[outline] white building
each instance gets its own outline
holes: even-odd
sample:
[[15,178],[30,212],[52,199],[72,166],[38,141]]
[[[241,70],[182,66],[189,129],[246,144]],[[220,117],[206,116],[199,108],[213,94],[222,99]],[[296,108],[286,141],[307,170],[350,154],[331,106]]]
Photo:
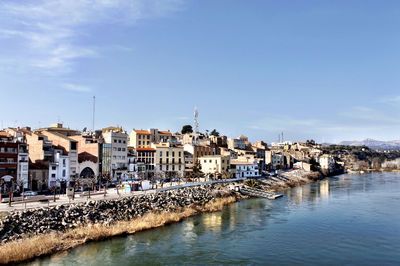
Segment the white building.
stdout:
[[328,155],[329,154],[325,154],[319,157],[319,163],[322,169],[330,171],[334,169],[334,166],[335,162],[332,156]]
[[109,127],[109,128],[104,129],[102,134],[104,139],[104,144],[111,144],[111,171],[114,178],[120,177],[127,169],[128,159],[127,157],[128,153],[127,146],[128,138],[128,134],[120,128]]
[[240,160],[231,160],[231,169],[232,173],[234,173],[236,178],[247,178],[258,177],[260,176],[258,164],[256,159],[247,160],[243,160],[239,159]]
[[49,181],[48,186],[49,188],[54,187],[59,187],[61,186],[61,182],[66,182],[67,187],[68,185],[70,180],[70,176],[69,172],[70,168],[70,160],[68,155],[64,155],[62,149],[54,149],[54,155],[52,160],[50,161],[49,166]]
[[19,184],[23,184],[24,188],[27,189],[29,185],[28,183],[29,181],[28,177],[29,173],[28,174],[29,168],[29,154],[25,143],[20,143],[18,146],[18,162],[17,177],[17,181]]

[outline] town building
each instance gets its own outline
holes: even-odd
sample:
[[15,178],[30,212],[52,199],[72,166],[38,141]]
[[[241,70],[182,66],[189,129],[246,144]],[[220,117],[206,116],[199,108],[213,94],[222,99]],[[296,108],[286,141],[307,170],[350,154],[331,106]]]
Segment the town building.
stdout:
[[102,136],[104,142],[102,146],[102,172],[110,175],[114,179],[119,180],[124,172],[126,172],[127,168],[127,156],[128,152],[127,148],[128,144],[128,134],[120,127],[109,127],[102,130]]
[[[141,172],[145,172],[145,176],[147,177],[155,172],[155,155],[156,149],[154,148],[137,148],[136,150],[136,154],[138,165],[138,171]],[[141,166],[145,168],[140,169]]]
[[320,165],[321,169],[325,170],[329,172],[333,171],[335,167],[335,161],[333,157],[333,156],[327,154],[323,154],[325,155],[320,156],[318,160],[318,161]]
[[156,149],[155,156],[155,167],[156,171],[169,172],[174,172],[181,176],[183,175],[185,168],[184,149],[182,146],[174,145],[169,142],[162,143],[155,144],[151,145]]
[[17,182],[18,170],[18,142],[14,138],[4,131],[0,131],[0,178],[3,182],[1,189],[1,193],[5,192],[10,191],[12,185]]
[[172,141],[172,135],[170,131],[160,131],[157,129],[151,128],[153,129],[145,130],[135,130],[135,129],[131,131],[130,136],[129,146],[136,148],[151,148],[151,143],[156,143]]
[[259,177],[260,175],[258,163],[257,159],[252,158],[240,157],[240,158],[233,160],[231,160],[231,171],[234,175],[235,178],[250,178]]
[[98,138],[92,135],[86,134],[88,135],[80,135],[70,136],[70,138],[77,142],[78,148],[78,167],[79,171],[78,176],[81,178],[97,178],[100,174],[100,162],[101,152],[102,138]]
[[216,174],[220,174],[226,171],[229,171],[230,167],[230,157],[228,156],[216,155],[209,155],[207,156],[203,156],[198,158],[198,160],[201,166],[201,169],[204,174],[211,174],[215,175]]
[[[79,173],[78,150],[78,142],[70,137],[61,133],[60,133],[56,130],[52,130],[48,131],[47,129],[45,129],[38,131],[39,133],[47,137],[47,139],[51,141],[53,145],[62,147],[65,151],[64,154],[67,154],[69,158],[69,175],[73,178],[77,177]],[[58,124],[61,128],[53,128],[56,129],[63,129],[62,124]]]
[[242,150],[246,149],[247,146],[249,142],[247,137],[243,135],[240,136],[234,139],[229,139],[228,142],[228,148],[233,150],[234,149],[242,149]]

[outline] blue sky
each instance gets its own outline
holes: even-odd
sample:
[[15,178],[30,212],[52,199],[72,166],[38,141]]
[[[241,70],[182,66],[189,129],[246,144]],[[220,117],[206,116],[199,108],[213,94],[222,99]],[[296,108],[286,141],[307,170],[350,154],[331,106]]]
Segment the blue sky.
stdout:
[[96,94],[96,128],[120,124],[127,130],[153,127],[177,131],[185,124],[192,123],[193,107],[198,106],[200,130],[216,129],[230,137],[245,133],[252,140],[276,141],[279,132],[284,132],[285,139],[302,140],[313,138],[320,142],[373,138],[384,140],[400,139],[400,74],[400,3],[396,1],[317,1],[217,0],[73,0],[20,1],[2,0],[0,4],[0,65],[1,119],[3,126],[29,125],[34,128],[59,121],[72,128],[91,128],[91,97]]

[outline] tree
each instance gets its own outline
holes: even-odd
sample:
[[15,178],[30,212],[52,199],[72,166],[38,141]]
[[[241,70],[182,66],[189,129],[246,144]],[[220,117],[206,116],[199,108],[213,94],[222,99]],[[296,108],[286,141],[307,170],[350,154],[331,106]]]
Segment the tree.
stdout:
[[213,129],[210,134],[210,135],[218,137],[220,134],[217,130],[216,132],[216,129]]
[[204,174],[201,170],[201,166],[198,160],[197,159],[194,163],[193,168],[192,175],[195,180],[197,177],[198,181],[202,176],[203,178]]
[[193,129],[191,125],[184,125],[182,128],[181,132],[182,134],[193,133]]

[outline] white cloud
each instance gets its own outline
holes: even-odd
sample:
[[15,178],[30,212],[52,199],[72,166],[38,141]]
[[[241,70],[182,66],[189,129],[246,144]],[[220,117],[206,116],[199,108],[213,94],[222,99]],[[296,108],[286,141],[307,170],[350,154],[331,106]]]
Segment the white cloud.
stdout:
[[64,84],[63,87],[68,90],[78,92],[90,92],[93,90],[89,87],[75,84]]
[[[0,2],[0,38],[12,40],[16,47],[13,54],[0,52],[0,56],[4,59],[6,57],[13,59],[15,64],[21,64],[30,66],[36,69],[49,70],[53,73],[64,73],[72,70],[75,61],[81,58],[97,56],[96,48],[80,44],[79,38],[86,35],[85,28],[92,25],[109,24],[132,25],[138,20],[166,16],[180,9],[182,5],[182,0],[52,0],[30,1],[13,1],[9,0]],[[0,65],[0,69],[5,67]]]
[[392,97],[386,97],[381,99],[381,102],[384,103],[395,104],[399,104],[400,102],[400,96],[394,96]]

